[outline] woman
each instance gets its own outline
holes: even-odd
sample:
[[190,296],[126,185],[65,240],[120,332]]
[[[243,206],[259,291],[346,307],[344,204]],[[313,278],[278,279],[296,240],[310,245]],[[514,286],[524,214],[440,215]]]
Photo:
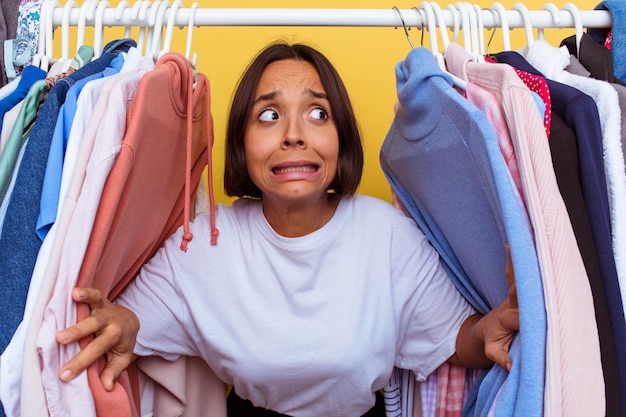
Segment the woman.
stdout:
[[[385,386],[394,366],[413,370],[418,379],[423,379],[446,360],[471,368],[488,367],[495,361],[510,370],[508,348],[518,324],[514,284],[509,297],[485,317],[474,313],[447,277],[434,250],[412,220],[384,201],[356,194],[364,161],[357,125],[345,87],[331,63],[319,52],[305,45],[272,44],[260,53],[244,73],[233,99],[227,132],[225,186],[228,195],[242,197],[229,207],[220,205],[217,210],[220,244],[211,246],[209,216],[199,215],[193,223],[194,241],[185,254],[178,249],[183,229],[173,235],[113,305],[92,289],[75,289],[73,299],[90,304],[93,315],[58,334],[58,342],[67,344],[93,333],[99,336],[59,371],[61,379],[68,380],[105,353],[108,361],[100,377],[106,389],[137,355],[159,355],[170,360],[182,355],[201,356],[224,383],[233,384],[237,394],[260,407],[293,416],[361,416],[375,404],[375,392]],[[512,283],[512,270],[505,273]]]

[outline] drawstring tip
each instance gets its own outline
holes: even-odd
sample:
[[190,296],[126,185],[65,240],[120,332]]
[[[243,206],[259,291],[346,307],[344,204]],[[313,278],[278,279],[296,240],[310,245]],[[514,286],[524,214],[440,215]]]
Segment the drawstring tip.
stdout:
[[217,228],[213,228],[211,232],[211,245],[217,245],[217,239],[219,234],[219,230]]
[[188,248],[188,244],[193,238],[193,237],[192,233],[188,232],[187,232],[183,234],[183,235],[181,243],[180,248],[183,252],[186,252]]

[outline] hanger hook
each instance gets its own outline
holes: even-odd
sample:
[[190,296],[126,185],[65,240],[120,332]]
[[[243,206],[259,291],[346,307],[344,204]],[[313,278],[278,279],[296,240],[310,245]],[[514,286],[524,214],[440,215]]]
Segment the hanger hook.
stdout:
[[[542,10],[548,10],[551,14],[553,23],[558,24],[560,23],[561,17],[560,19],[560,14],[558,9],[554,3],[546,3],[542,8]],[[537,28],[538,38],[538,39],[543,40],[545,39],[544,30],[543,26],[539,28]]]
[[96,12],[94,27],[94,55],[96,58],[100,56],[103,48],[104,29],[103,20],[104,14],[106,10],[110,5],[107,0],[104,0],[98,4]]
[[478,45],[479,49],[478,50],[479,58],[482,60],[484,57],[485,53],[484,30],[484,24],[483,19],[482,10],[479,5],[474,4],[472,6],[476,15],[477,20],[478,32]]
[[460,29],[460,12],[451,4],[447,4],[446,8],[450,13],[452,17],[453,21],[453,35],[452,42],[457,42],[458,40],[459,33]]
[[164,42],[163,51],[161,52],[169,52],[171,48],[171,42],[172,44],[174,26],[176,17],[179,9],[182,5],[182,0],[175,0],[170,10],[170,15],[169,13],[167,24]]
[[62,59],[69,59],[69,20],[72,9],[77,6],[76,2],[74,0],[70,0],[63,6],[63,12],[61,28],[62,50],[61,55]]
[[115,13],[115,18],[116,20],[120,20],[122,19],[124,10],[130,7],[130,5],[128,1],[127,0],[123,0],[117,5]]
[[[124,10],[130,8],[130,3],[126,0],[122,0],[117,6],[115,10],[115,19],[118,21],[122,20],[124,12]],[[125,29],[124,34],[124,38],[129,38],[130,36],[130,26],[126,26]]]
[[486,51],[486,52],[487,57],[490,53],[490,47],[496,32],[499,18],[498,14],[493,9],[489,8],[483,8],[482,11],[487,11],[491,13],[493,17],[493,25],[490,36],[487,42]]
[[575,34],[577,57],[580,49],[580,44],[583,32],[582,19],[580,14],[580,10],[578,8],[574,3],[568,2],[563,5],[561,9],[569,11],[572,16],[574,21]]
[[534,41],[533,30],[529,13],[527,8],[524,4],[520,2],[516,2],[512,7],[512,9],[519,11],[523,22],[527,40],[527,45],[530,46],[532,45]]
[[506,52],[511,50],[510,34],[510,29],[507,14],[505,9],[503,5],[498,2],[492,4],[491,8],[495,9],[499,17],[500,22],[500,26],[502,30],[503,44],[503,48]]
[[424,17],[420,11],[417,7],[412,7],[420,21],[420,33],[421,31],[420,46],[423,47],[424,45],[424,30],[426,23],[424,20]]
[[467,12],[469,19],[470,26],[471,44],[472,54],[476,60],[480,54],[479,49],[479,45],[478,34],[479,30],[478,21],[475,10],[470,3],[466,2],[461,2],[462,6],[464,7]]
[[411,39],[406,25],[401,12],[400,11],[397,6],[393,6],[392,8],[396,13],[398,16],[400,20],[405,33],[407,39],[412,49],[416,48],[415,47]]
[[431,52],[435,55],[439,52],[438,49],[437,32],[436,27],[435,16],[432,7],[428,1],[422,1],[420,4],[420,9],[424,10],[426,17],[426,22],[428,29],[430,41],[430,46]]
[[[199,7],[199,2],[194,2],[191,7],[188,23],[187,37],[185,57],[189,60],[190,58],[192,41],[195,16],[196,11]],[[192,62],[194,61],[196,60],[192,60]]]
[[77,54],[79,48],[85,45],[84,40],[85,36],[85,32],[86,22],[94,20],[95,11],[98,4],[98,0],[86,0],[81,6],[79,15],[79,19],[77,29]]
[[42,14],[41,17],[46,19],[45,28],[45,54],[43,55],[41,64],[40,68],[45,69],[47,72],[49,63],[51,63],[54,57],[53,49],[54,43],[53,39],[54,37],[54,25],[53,21],[54,11],[57,7],[61,8],[61,4],[56,0],[51,0],[50,3],[50,8],[46,16]]
[[450,43],[448,33],[447,27],[445,23],[440,5],[436,1],[431,1],[430,3],[436,18],[437,22],[439,26],[439,32],[442,40],[443,46],[443,50],[446,51]]
[[[37,67],[41,68],[42,59],[45,52],[45,47],[46,19],[40,19],[40,25],[37,43],[37,48],[36,52],[33,57],[31,64]],[[42,2],[40,10],[40,15],[45,15],[48,11],[50,4],[48,0]]]
[[157,11],[155,19],[151,50],[154,57],[158,57],[160,50],[160,45],[162,41],[164,17],[166,12],[169,8],[170,4],[168,0],[164,0],[160,5]]
[[462,2],[456,2],[454,5],[456,9],[459,13],[461,18],[461,29],[463,36],[463,44],[466,51],[471,53],[471,37],[470,39],[471,34],[469,20],[469,15]]

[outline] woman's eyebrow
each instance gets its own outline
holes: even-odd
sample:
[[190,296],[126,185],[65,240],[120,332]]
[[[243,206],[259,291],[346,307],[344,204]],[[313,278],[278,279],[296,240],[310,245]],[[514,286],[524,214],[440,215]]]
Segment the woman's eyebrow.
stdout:
[[[263,101],[268,101],[273,99],[277,96],[280,95],[280,91],[276,90],[268,93],[262,94],[255,99],[253,104]],[[311,88],[307,88],[303,91],[307,95],[316,98],[328,100],[328,97],[326,93],[315,90]]]
[[279,93],[279,91],[275,91],[277,90],[264,94],[261,94],[260,96],[255,99],[253,104],[255,104],[261,101],[267,101],[272,99],[276,97]]
[[307,88],[305,92],[309,95],[314,97],[323,99],[328,100],[328,97],[326,93],[314,90],[310,88]]

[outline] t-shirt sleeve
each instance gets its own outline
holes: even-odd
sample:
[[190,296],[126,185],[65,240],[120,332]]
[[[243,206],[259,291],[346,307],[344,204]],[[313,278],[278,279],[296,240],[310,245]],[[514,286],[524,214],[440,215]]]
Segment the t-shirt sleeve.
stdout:
[[461,325],[468,316],[474,313],[474,309],[455,287],[442,266],[438,254],[430,244],[419,228],[415,226],[396,231],[393,242],[395,258],[393,265],[394,289],[396,293],[396,300],[401,300],[397,307],[399,316],[399,329],[395,367],[413,370],[417,379],[422,381],[455,352],[457,335]]

